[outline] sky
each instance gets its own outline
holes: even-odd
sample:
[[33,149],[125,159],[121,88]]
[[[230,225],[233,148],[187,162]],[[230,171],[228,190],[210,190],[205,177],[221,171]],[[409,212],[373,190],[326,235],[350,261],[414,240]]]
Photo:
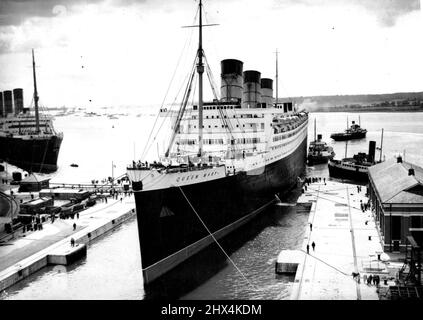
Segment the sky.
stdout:
[[[37,68],[37,83],[41,102],[48,107],[93,107],[158,105],[177,101],[194,59],[198,40],[197,28],[181,28],[194,23],[199,0],[0,0],[0,91],[24,87],[25,103],[30,104],[32,92],[31,48],[35,49]],[[229,57],[244,61],[244,70],[259,70],[263,77],[275,78],[275,50],[279,51],[279,97],[406,92],[423,91],[423,17],[420,0],[204,0],[204,23],[219,25],[203,29],[203,46],[217,86],[220,86],[220,61]],[[211,91],[206,88],[206,98],[212,98]]]

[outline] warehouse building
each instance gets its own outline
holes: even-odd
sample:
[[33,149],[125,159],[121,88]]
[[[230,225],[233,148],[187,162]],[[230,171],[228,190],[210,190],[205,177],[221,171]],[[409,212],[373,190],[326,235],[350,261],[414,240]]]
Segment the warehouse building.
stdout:
[[403,161],[400,157],[373,166],[369,168],[369,196],[374,214],[384,243],[384,251],[389,252],[404,252],[408,243],[407,237],[412,236],[419,246],[422,247],[423,221],[423,168]]

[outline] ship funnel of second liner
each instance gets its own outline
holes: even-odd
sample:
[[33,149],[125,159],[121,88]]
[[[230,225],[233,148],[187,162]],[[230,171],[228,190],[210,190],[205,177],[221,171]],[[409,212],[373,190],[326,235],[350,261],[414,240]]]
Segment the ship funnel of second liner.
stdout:
[[17,89],[13,89],[14,106],[14,110],[15,114],[16,115],[23,111],[24,106],[23,95],[23,89],[21,88],[15,88]]

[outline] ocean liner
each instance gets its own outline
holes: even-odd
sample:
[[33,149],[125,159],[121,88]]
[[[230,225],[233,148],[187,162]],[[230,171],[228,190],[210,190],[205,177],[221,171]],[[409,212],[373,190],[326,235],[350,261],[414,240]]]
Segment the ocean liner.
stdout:
[[[243,71],[243,62],[235,59],[221,60],[221,97],[217,98],[217,90],[213,89],[215,99],[211,102],[203,102],[203,72],[210,72],[202,46],[202,1],[199,5],[199,45],[194,65],[180,109],[173,122],[170,142],[163,157],[152,163],[137,161],[128,167],[127,173],[132,183],[135,198],[144,282],[149,283],[215,241],[244,224],[277,200],[277,195],[288,191],[294,187],[303,173],[306,165],[308,113],[300,110],[291,102],[278,103],[273,96],[273,79],[261,78],[260,72],[252,70]],[[198,104],[188,105],[188,98],[196,73],[198,77]]]
[[[61,144],[63,139],[63,133],[57,133],[53,126],[52,118],[39,112],[38,100],[39,100],[37,89],[35,67],[34,51],[32,51],[33,67],[34,95],[34,106],[35,112],[30,112],[29,108],[23,108],[23,93],[22,89],[16,89],[13,91],[14,95],[14,112],[13,109],[11,95],[6,91],[2,94],[4,98],[4,112],[0,118],[0,159],[4,160],[18,167],[30,172],[38,172],[49,173],[57,170],[57,161]],[[1,102],[0,107],[3,107]]]

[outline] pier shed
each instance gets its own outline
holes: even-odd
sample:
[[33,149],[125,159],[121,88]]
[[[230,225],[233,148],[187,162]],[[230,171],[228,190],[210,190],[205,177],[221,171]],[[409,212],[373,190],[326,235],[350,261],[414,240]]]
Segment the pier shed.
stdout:
[[50,178],[44,177],[43,176],[32,173],[25,178],[20,182],[19,192],[35,192],[45,188],[49,188],[49,184]]
[[408,236],[413,236],[418,245],[423,246],[423,168],[403,161],[402,156],[373,166],[369,168],[369,197],[372,205],[372,209],[375,214],[376,223],[379,228],[384,245],[384,251],[395,252],[404,252],[406,248]]
[[40,197],[51,197],[55,199],[53,200],[70,200],[74,199],[78,201],[80,201],[88,198],[91,194],[91,192],[87,190],[82,189],[62,188],[53,188],[51,189],[44,189],[39,192]]

